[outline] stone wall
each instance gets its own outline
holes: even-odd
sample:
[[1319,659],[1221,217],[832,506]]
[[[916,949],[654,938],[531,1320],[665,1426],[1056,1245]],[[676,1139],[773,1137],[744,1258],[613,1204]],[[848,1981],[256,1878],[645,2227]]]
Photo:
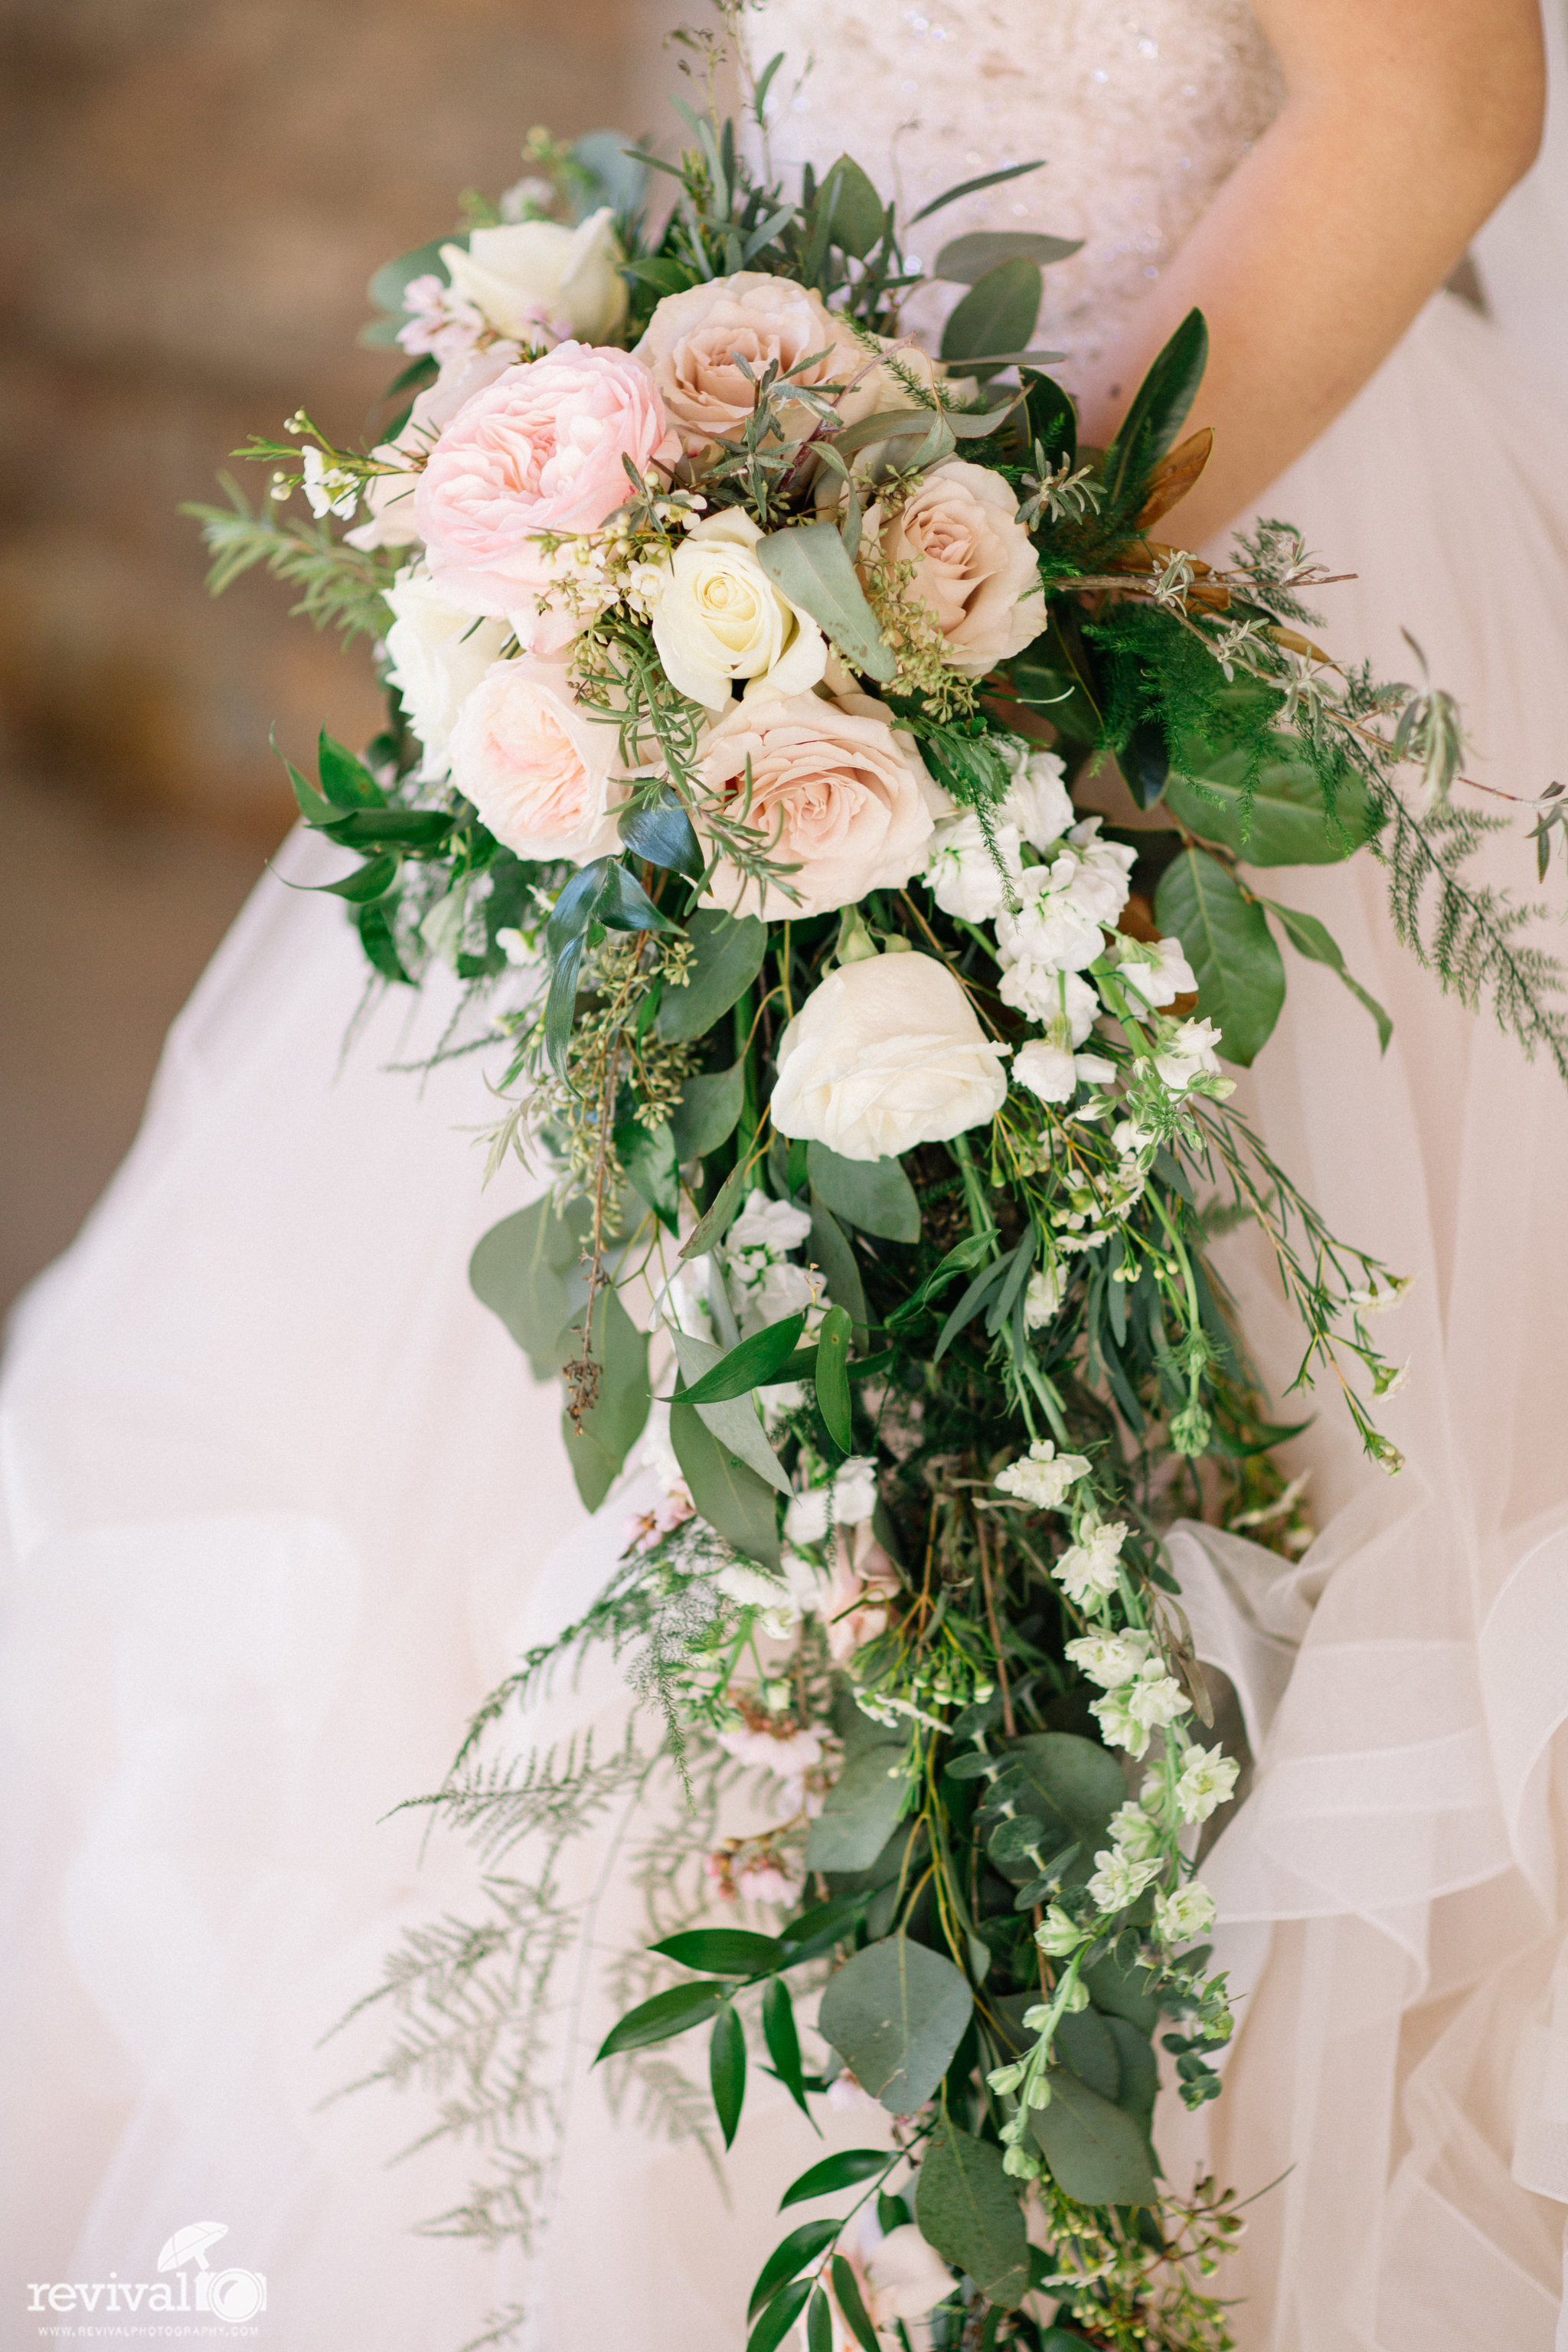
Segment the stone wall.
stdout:
[[[85,791],[133,815],[163,817],[262,845],[280,833],[292,806],[267,743],[270,727],[298,756],[323,719],[352,740],[374,718],[363,657],[287,618],[286,593],[255,577],[209,603],[195,526],[175,512],[180,501],[213,497],[213,475],[253,430],[271,435],[301,400],[331,435],[353,441],[390,372],[386,354],[355,349],[372,268],[450,226],[465,184],[497,192],[519,175],[521,141],[540,121],[566,135],[609,121],[639,134],[661,124],[674,69],[658,53],[662,26],[688,13],[672,0],[0,0],[0,140],[6,224],[0,247],[0,295],[8,320],[0,363],[0,686],[9,759],[52,789]],[[253,495],[264,488],[265,469],[239,467]]]

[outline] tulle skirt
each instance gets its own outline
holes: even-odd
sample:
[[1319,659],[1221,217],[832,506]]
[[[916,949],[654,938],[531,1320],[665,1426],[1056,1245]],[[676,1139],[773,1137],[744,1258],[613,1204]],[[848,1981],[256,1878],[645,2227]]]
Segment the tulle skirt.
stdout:
[[[80,1240],[18,1312],[0,1419],[7,1607],[4,2276],[16,2311],[37,2283],[152,2278],[169,2235],[197,2220],[227,2224],[219,2261],[267,2277],[258,2338],[297,2352],[452,2352],[515,2300],[551,2352],[589,2335],[729,2352],[781,2185],[822,2146],[765,2081],[723,2191],[700,2150],[639,2136],[586,2070],[605,2011],[591,1990],[567,2003],[552,2061],[571,2103],[552,2225],[532,2262],[410,2231],[464,2201],[468,2151],[441,2141],[393,2166],[429,2116],[380,2090],[321,2105],[376,2048],[374,2032],[317,2048],[404,1929],[473,1906],[473,1863],[395,1806],[437,1783],[471,1706],[609,1570],[628,1501],[585,1523],[572,1487],[555,1402],[465,1286],[466,1255],[485,1226],[529,1196],[515,1168],[482,1194],[474,1134],[494,1113],[474,1061],[418,1079],[384,1070],[429,1050],[447,1008],[386,1002],[344,1051],[360,980],[341,919],[268,879],[174,1029],[142,1138]],[[1542,2352],[1555,2341],[1568,2178],[1568,1990],[1557,1879],[1568,1670],[1568,1498],[1558,1215],[1568,1149],[1568,1089],[1420,974],[1393,940],[1374,864],[1279,875],[1279,896],[1320,916],[1397,1026],[1385,1058],[1365,1013],[1322,967],[1296,964],[1285,1019],[1248,1088],[1271,1148],[1337,1228],[1417,1280],[1388,1337],[1412,1370],[1384,1417],[1410,1467],[1394,1483],[1362,1463],[1332,1394],[1299,1449],[1323,1536],[1300,1567],[1188,1534],[1181,1554],[1204,1649],[1237,1681],[1260,1761],[1254,1792],[1208,1860],[1244,2016],[1218,2107],[1162,2124],[1173,2178],[1204,2162],[1259,2200],[1232,2277],[1245,2352]],[[1482,779],[1531,793],[1568,760],[1568,506],[1562,421],[1481,321],[1441,297],[1341,422],[1268,499],[1357,583],[1332,592],[1329,641],[1409,675],[1404,623],[1465,703]],[[1236,1242],[1226,1262],[1277,1388],[1295,1366],[1267,1267]],[[635,1924],[605,1844],[575,1860],[597,1949]],[[605,1666],[556,1698],[540,1730],[618,1725],[625,1706]],[[1493,878],[1530,885],[1519,836],[1478,860]],[[318,848],[294,843],[281,862],[295,880],[321,878]],[[865,2142],[870,2115],[832,2119],[833,2137]]]

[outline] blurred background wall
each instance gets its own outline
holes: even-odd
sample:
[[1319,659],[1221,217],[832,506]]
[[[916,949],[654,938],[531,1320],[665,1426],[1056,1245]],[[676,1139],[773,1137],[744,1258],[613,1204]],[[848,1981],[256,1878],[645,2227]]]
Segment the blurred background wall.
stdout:
[[[663,128],[674,65],[660,53],[664,28],[700,12],[669,0],[0,0],[0,1305],[68,1240],[132,1139],[163,1032],[289,822],[292,805],[268,730],[299,759],[323,721],[351,742],[370,731],[374,708],[364,656],[288,616],[288,593],[253,575],[214,604],[204,593],[204,552],[179,503],[215,497],[213,477],[253,430],[273,436],[301,400],[334,438],[354,442],[391,372],[387,354],[356,348],[367,277],[377,264],[453,226],[463,186],[497,194],[521,174],[520,144],[538,122],[567,136],[607,123],[637,134]],[[254,498],[266,469],[235,467]]]

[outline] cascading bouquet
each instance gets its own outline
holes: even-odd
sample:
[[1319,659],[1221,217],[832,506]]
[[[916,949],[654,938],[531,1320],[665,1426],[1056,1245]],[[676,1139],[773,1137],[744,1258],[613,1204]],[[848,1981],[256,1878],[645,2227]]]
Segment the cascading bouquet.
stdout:
[[[1266,523],[1221,572],[1155,536],[1208,455],[1207,433],[1179,438],[1205,361],[1196,313],[1159,356],[1109,450],[1079,446],[1072,404],[1030,349],[1053,239],[987,233],[949,243],[932,274],[963,288],[933,360],[900,331],[911,288],[896,214],[848,157],[791,195],[748,167],[732,121],[683,108],[692,143],[673,166],[599,133],[566,151],[535,133],[528,181],[372,282],[412,401],[372,449],[262,442],[279,504],[302,485],[317,520],[203,509],[220,585],[256,561],[303,586],[305,609],[374,635],[389,719],[362,761],[323,737],[316,783],[290,769],[304,822],[362,861],[338,883],[378,978],[405,987],[441,967],[463,983],[445,1052],[501,1039],[507,1109],[491,1146],[544,1158],[552,1187],[480,1243],[472,1278],[542,1373],[559,1372],[578,1488],[597,1509],[638,1447],[655,1470],[616,1575],[591,1612],[496,1695],[438,1802],[499,1845],[565,1817],[574,1765],[496,1773],[478,1759],[482,1731],[582,1642],[626,1644],[665,1757],[694,1790],[746,1764],[756,1827],[708,1842],[701,1891],[644,1958],[643,1990],[599,2053],[618,2064],[701,2027],[725,2145],[740,2126],[751,2039],[800,2106],[857,2095],[899,2119],[889,2143],[816,2162],[784,2200],[815,2208],[761,2266],[749,2352],[803,2326],[807,2345],[1217,2347],[1230,2341],[1208,2278],[1239,2220],[1228,2195],[1163,2190],[1150,2135],[1162,2045],[1189,2105],[1214,2096],[1231,2013],[1203,1941],[1214,1912],[1194,1859],[1239,1769],[1217,1739],[1161,1533],[1177,1515],[1256,1528],[1289,1554],[1309,1536],[1205,1244],[1234,1222],[1261,1226],[1302,1326],[1301,1384],[1328,1373],[1376,1458],[1398,1466],[1370,1408],[1392,1379],[1363,1318],[1398,1295],[1385,1268],[1331,1236],[1227,1100],[1280,1012],[1284,940],[1359,989],[1323,926],[1259,887],[1271,867],[1375,854],[1410,944],[1563,1062],[1563,1030],[1512,904],[1465,884],[1459,861],[1483,824],[1449,804],[1459,730],[1447,698],[1337,669],[1303,633],[1316,570],[1288,527]],[[393,2072],[452,2063],[452,2020],[500,1951],[508,1990],[482,2027],[492,2055],[525,1966],[526,1905],[494,1923],[426,1937],[392,1972],[397,1999],[444,2011]],[[1121,829],[1074,803],[1109,756],[1147,820]],[[517,2168],[468,2218],[490,2237],[522,2224]],[[767,1927],[712,1925],[722,1899],[773,1907]],[[647,173],[674,177],[674,207],[650,226]],[[806,2044],[794,2001],[822,1988]]]

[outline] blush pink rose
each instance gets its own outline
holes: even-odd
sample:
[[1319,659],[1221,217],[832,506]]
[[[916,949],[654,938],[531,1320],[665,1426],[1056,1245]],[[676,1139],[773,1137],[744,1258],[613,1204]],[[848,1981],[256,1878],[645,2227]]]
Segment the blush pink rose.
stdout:
[[451,782],[475,804],[485,825],[520,857],[541,862],[564,858],[580,865],[617,848],[616,810],[625,797],[625,787],[615,779],[617,745],[616,728],[594,720],[573,698],[566,664],[527,657],[494,663],[465,701],[450,740]]
[[869,1518],[851,1529],[835,1529],[835,1549],[827,1596],[823,1605],[831,1657],[841,1664],[858,1650],[888,1629],[889,1604],[901,1588],[895,1565],[874,1537]]
[[889,567],[914,562],[909,592],[931,608],[946,641],[947,656],[958,670],[977,677],[1026,648],[1045,627],[1046,608],[1037,556],[1026,529],[1017,519],[1017,497],[1003,478],[990,469],[955,457],[934,467],[891,519],[874,507],[867,518],[868,530],[879,535],[881,555]]
[[[561,628],[561,580],[572,572],[571,550],[547,555],[540,535],[567,538],[595,532],[631,494],[625,458],[645,477],[672,466],[680,450],[648,370],[623,352],[567,341],[542,357],[510,368],[465,403],[442,431],[414,493],[414,518],[436,584],[451,602],[472,613],[510,617],[522,643],[541,652],[559,647],[581,622]],[[553,627],[542,630],[538,621],[554,589]]]
[[[860,899],[871,888],[900,887],[921,866],[942,800],[909,736],[896,734],[882,706],[868,696],[853,694],[830,700],[810,693],[744,699],[708,732],[698,766],[705,789],[763,838],[773,861],[797,869],[788,876],[795,900],[775,885],[748,880],[729,860],[721,858],[704,903],[778,921],[824,913]],[[749,761],[750,808],[744,801]]]

